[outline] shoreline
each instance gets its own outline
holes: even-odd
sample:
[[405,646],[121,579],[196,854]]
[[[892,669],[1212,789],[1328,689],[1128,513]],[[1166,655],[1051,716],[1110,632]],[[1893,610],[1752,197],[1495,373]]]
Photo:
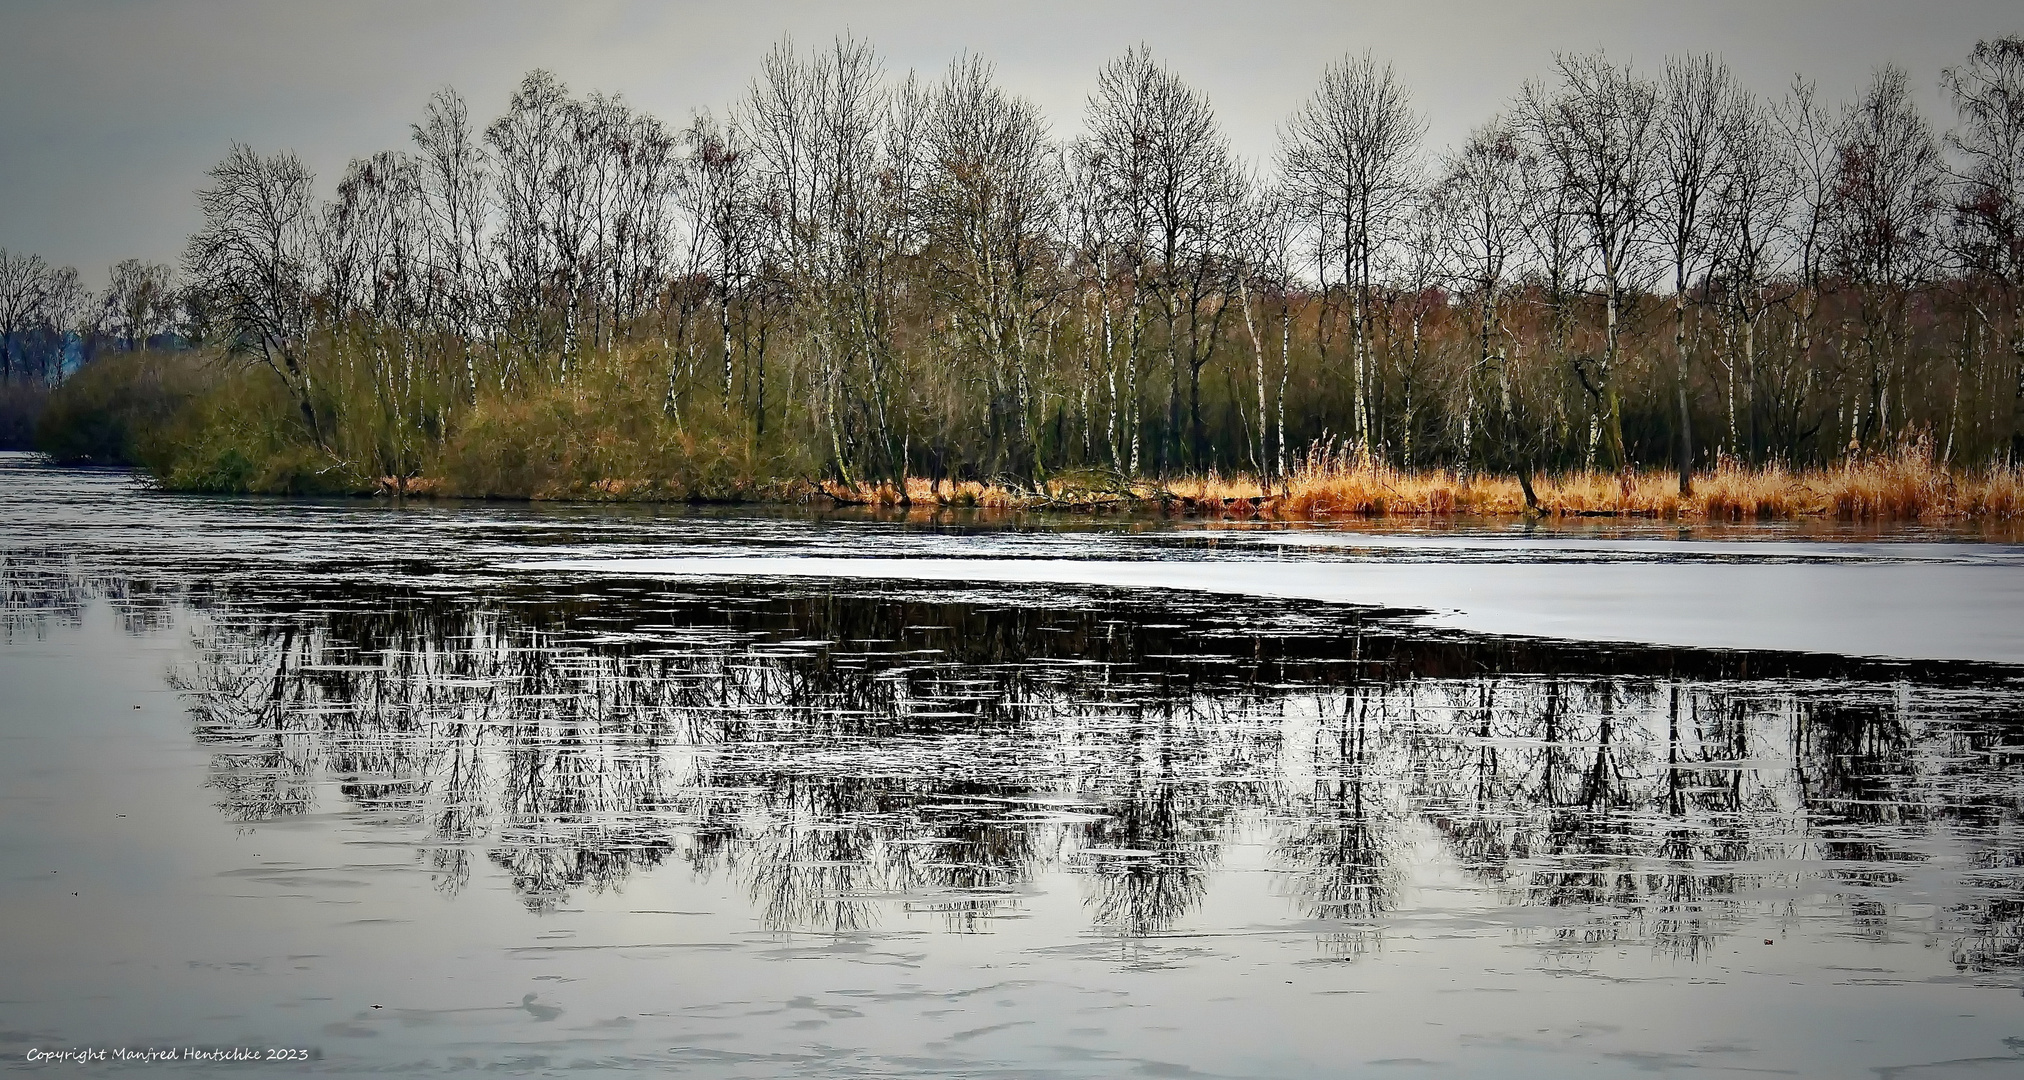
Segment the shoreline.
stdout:
[[1802,471],[1725,465],[1695,474],[1690,492],[1681,494],[1676,472],[1656,470],[1617,474],[1592,471],[1536,476],[1529,484],[1510,474],[1459,474],[1446,470],[1409,472],[1371,461],[1315,464],[1276,481],[1209,476],[1161,481],[1067,473],[1034,486],[911,478],[903,484],[792,480],[753,486],[749,496],[708,496],[680,491],[657,479],[609,479],[570,488],[515,492],[459,492],[438,477],[380,478],[369,495],[399,498],[466,498],[525,502],[854,507],[898,511],[975,510],[1078,514],[1156,514],[1165,517],[1290,521],[1487,518],[1528,520],[1609,519],[1726,523],[1815,520],[1890,523],[2024,520],[2024,470],[1995,468],[1978,472],[1945,469],[1906,454],[1824,469]]

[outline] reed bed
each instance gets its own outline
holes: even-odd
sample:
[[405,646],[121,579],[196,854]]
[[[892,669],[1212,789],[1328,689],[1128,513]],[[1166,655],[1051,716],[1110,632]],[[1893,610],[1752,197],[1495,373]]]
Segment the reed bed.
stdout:
[[1154,508],[1183,515],[1296,520],[1347,518],[1476,516],[1629,517],[1698,521],[1786,520],[1811,517],[1874,522],[2024,518],[2024,471],[2006,466],[1963,472],[1938,465],[1925,445],[1917,444],[1823,469],[1794,470],[1778,465],[1750,467],[1729,460],[1694,475],[1690,494],[1680,494],[1677,472],[1664,469],[1622,473],[1583,471],[1534,477],[1532,500],[1514,475],[1433,470],[1408,472],[1371,457],[1348,452],[1311,452],[1283,481],[1263,482],[1254,477],[1197,477],[1161,484],[1094,473],[1066,474],[1029,489],[1015,484],[905,482],[904,493],[898,485],[823,486],[821,493],[835,502],[890,507],[1092,511]]

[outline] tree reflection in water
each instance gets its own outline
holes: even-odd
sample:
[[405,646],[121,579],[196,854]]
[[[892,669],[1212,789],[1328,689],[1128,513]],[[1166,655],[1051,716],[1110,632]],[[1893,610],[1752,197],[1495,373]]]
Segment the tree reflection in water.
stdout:
[[481,851],[531,910],[551,910],[576,891],[617,889],[638,871],[670,861],[739,882],[766,928],[846,933],[900,913],[932,915],[950,930],[975,932],[1018,910],[1043,872],[1075,873],[1092,929],[1128,940],[1170,932],[1196,913],[1232,842],[1260,843],[1294,912],[1332,957],[1359,956],[1410,892],[1416,863],[1445,859],[1509,904],[1556,909],[1552,945],[1571,954],[1628,940],[1698,958],[1748,912],[1755,886],[1803,884],[1863,933],[1890,934],[1895,916],[1884,887],[1943,850],[1968,853],[1946,920],[1957,965],[1976,970],[2024,968],[2024,692],[2014,672],[1980,667],[1485,639],[1430,632],[1364,611],[1087,591],[1047,596],[764,585],[605,585],[580,591],[498,590],[478,599],[399,589],[289,587],[259,595],[78,578],[43,556],[15,554],[0,566],[9,635],[30,634],[102,597],[131,608],[129,629],[157,626],[178,604],[196,612],[197,661],[177,671],[224,815],[249,824],[305,813],[333,796],[367,818],[413,831],[420,857],[446,893],[465,888]]

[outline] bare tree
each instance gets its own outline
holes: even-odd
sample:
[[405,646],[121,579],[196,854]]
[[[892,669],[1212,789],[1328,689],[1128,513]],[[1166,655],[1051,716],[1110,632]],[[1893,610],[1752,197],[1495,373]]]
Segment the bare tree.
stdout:
[[[97,299],[84,285],[77,268],[66,266],[55,271],[51,278],[46,322],[51,334],[44,379],[53,384],[63,381],[71,338],[78,338],[81,362],[88,355],[89,341],[98,320]],[[153,332],[167,333],[176,328],[177,295],[171,292],[162,297],[151,310]],[[157,265],[162,277],[166,280],[168,267]]]
[[1659,114],[1660,185],[1663,196],[1660,226],[1672,265],[1678,481],[1681,495],[1692,493],[1693,440],[1689,393],[1689,365],[1686,310],[1695,275],[1705,274],[1713,250],[1709,238],[1709,194],[1722,167],[1723,143],[1717,131],[1734,83],[1726,66],[1709,54],[1669,58],[1664,69]]
[[[1572,373],[1580,369],[1570,361],[1571,340],[1577,321],[1574,306],[1577,291],[1586,283],[1581,260],[1586,246],[1573,188],[1567,181],[1560,159],[1548,149],[1535,123],[1521,113],[1512,122],[1523,139],[1519,160],[1522,195],[1521,227],[1524,234],[1522,273],[1544,310],[1544,346],[1556,370]],[[1459,419],[1466,444],[1473,413],[1473,382],[1465,377],[1465,406]],[[1585,460],[1592,468],[1599,427],[1593,408]],[[1565,424],[1564,407],[1556,412],[1556,420]]]
[[[1456,275],[1454,252],[1449,242],[1450,221],[1437,188],[1415,194],[1395,241],[1387,246],[1381,272],[1388,286],[1380,312],[1387,324],[1386,336],[1395,379],[1374,378],[1374,410],[1372,430],[1388,446],[1391,431],[1397,430],[1399,459],[1410,465],[1415,459],[1430,358],[1426,333],[1427,319],[1450,307]],[[1510,400],[1507,371],[1498,368],[1503,395],[1504,438],[1509,438]],[[1395,380],[1402,400],[1392,407],[1386,395]]]
[[421,441],[441,408],[436,391],[466,372],[445,373],[435,362],[438,354],[430,347],[441,316],[422,161],[398,152],[384,151],[351,163],[337,186],[337,198],[325,208],[320,243],[323,258],[322,308],[330,318],[329,332],[344,346],[336,352],[352,391],[332,402],[334,411],[352,414],[351,439],[339,447],[347,453],[370,454],[376,475],[402,477],[413,474]]
[[868,42],[844,36],[803,61],[784,40],[768,56],[741,115],[760,163],[760,186],[804,347],[814,355],[813,413],[827,438],[832,471],[849,483],[866,467],[879,479],[899,480],[908,448],[894,401],[902,388],[894,338],[902,289],[899,270],[918,242],[912,205],[918,180],[919,92],[910,81],[896,94],[887,85],[881,60]]
[[323,291],[333,317],[340,321],[357,320],[399,332],[414,332],[424,283],[421,182],[413,161],[396,152],[384,151],[352,161],[339,181],[336,200],[325,207],[319,239]]
[[153,335],[167,331],[173,319],[174,297],[173,271],[168,265],[129,258],[115,264],[109,269],[107,290],[101,297],[105,325],[128,351],[143,347]]
[[[763,57],[760,75],[753,81],[731,123],[748,136],[753,157],[753,239],[763,282],[776,292],[783,315],[791,318],[799,306],[797,293],[813,273],[814,232],[810,211],[815,202],[813,153],[815,118],[811,72],[794,50],[792,40],[783,38]],[[839,441],[831,439],[832,455],[840,453]],[[764,425],[763,407],[758,414],[758,424]],[[763,345],[758,351],[763,366]]]
[[1790,228],[1791,256],[1798,281],[1799,308],[1791,322],[1790,347],[1795,363],[1808,362],[1814,350],[1813,329],[1825,286],[1830,222],[1835,190],[1837,122],[1819,101],[1814,83],[1796,77],[1785,99],[1775,113],[1790,166],[1795,202]]
[[[551,73],[539,70],[528,73],[512,96],[508,113],[488,127],[484,136],[496,155],[499,228],[494,238],[502,262],[501,300],[509,335],[522,352],[534,356],[545,349],[544,326],[550,288],[563,274],[556,236],[560,199],[569,188],[566,170],[568,107],[567,91]],[[509,365],[502,365],[500,377],[503,384],[509,376]]]
[[1085,137],[1069,144],[1063,158],[1065,244],[1079,270],[1086,304],[1097,308],[1090,331],[1093,369],[1088,376],[1093,383],[1099,369],[1104,383],[1104,441],[1111,467],[1136,474],[1141,449],[1138,381],[1142,359],[1144,223],[1142,205],[1117,197],[1139,186],[1114,172],[1108,151]]
[[310,300],[316,227],[312,198],[313,176],[291,152],[262,158],[245,144],[234,144],[228,156],[209,172],[213,184],[197,193],[204,224],[188,243],[184,260],[185,274],[218,306],[227,328],[229,349],[255,358],[280,378],[299,410],[313,442],[325,448],[326,434],[316,411],[310,374],[303,362],[311,320]]
[[1013,464],[1002,456],[1008,444],[1016,444],[1020,470],[1033,475],[1041,459],[1035,444],[1038,402],[1031,369],[1045,319],[1057,300],[1058,288],[1053,274],[1061,188],[1060,165],[1035,106],[996,87],[990,67],[974,56],[957,60],[927,96],[925,148],[928,168],[921,201],[932,255],[936,293],[947,305],[968,346],[983,363],[982,381],[989,389],[987,423],[996,472]]
[[1837,141],[1830,231],[1833,265],[1854,285],[1861,302],[1862,333],[1869,364],[1867,409],[1854,434],[1863,443],[1892,437],[1892,387],[1902,372],[1905,302],[1910,288],[1925,281],[1937,267],[1940,215],[1943,205],[1943,164],[1936,138],[1911,98],[1905,73],[1892,65],[1878,70],[1861,99],[1844,116]]
[[1622,430],[1620,394],[1616,382],[1625,306],[1639,281],[1645,245],[1650,241],[1654,223],[1653,205],[1659,177],[1654,153],[1659,135],[1656,87],[1599,53],[1556,57],[1560,85],[1555,91],[1529,84],[1523,95],[1524,113],[1554,163],[1570,209],[1582,227],[1593,272],[1599,282],[1605,306],[1604,352],[1591,368],[1584,364],[1577,370],[1598,406],[1603,433],[1615,468],[1628,468]]
[[1200,412],[1200,371],[1212,358],[1228,308],[1230,260],[1226,257],[1229,228],[1241,206],[1243,181],[1206,97],[1185,84],[1141,46],[1111,61],[1099,72],[1098,89],[1090,99],[1088,120],[1095,161],[1103,162],[1104,201],[1115,207],[1131,273],[1162,318],[1171,385],[1162,467],[1205,459],[1206,447]]
[[697,114],[686,136],[688,152],[684,183],[679,187],[679,203],[688,217],[691,237],[700,245],[699,257],[710,267],[710,285],[717,302],[722,353],[722,400],[728,409],[735,381],[732,309],[752,277],[756,241],[751,172],[755,163],[738,124],[721,125],[707,113]]
[[[1790,290],[1777,287],[1787,270],[1794,207],[1800,188],[1796,162],[1769,106],[1749,91],[1731,86],[1723,99],[1718,127],[1718,163],[1708,216],[1713,260],[1710,272],[1720,278],[1726,312],[1737,330],[1742,352],[1730,360],[1727,402],[1730,447],[1747,459],[1755,461],[1758,449],[1757,362],[1757,326],[1772,306],[1788,299]],[[1736,388],[1743,392],[1744,425],[1738,430]]]
[[869,42],[843,36],[815,55],[810,66],[814,90],[813,131],[815,272],[806,290],[823,381],[828,390],[827,414],[839,471],[847,478],[854,465],[881,480],[904,480],[904,450],[895,417],[896,363],[893,346],[898,245],[908,223],[904,214],[912,195],[905,182],[917,177],[911,137],[918,134],[918,111],[894,110],[880,57]]
[[1356,439],[1361,443],[1370,439],[1370,320],[1374,264],[1379,248],[1398,233],[1417,189],[1417,153],[1426,122],[1412,110],[1409,95],[1389,64],[1379,68],[1368,53],[1359,58],[1349,56],[1327,67],[1316,90],[1289,118],[1280,138],[1281,170],[1315,238],[1317,259],[1336,259],[1351,302],[1352,389]]
[[[1254,467],[1263,479],[1284,478],[1288,470],[1285,400],[1289,377],[1296,270],[1297,225],[1285,188],[1253,181],[1247,224],[1239,232],[1242,266],[1237,278],[1246,327],[1253,349],[1258,422],[1252,454]],[[1278,352],[1276,393],[1269,394],[1267,354]],[[1269,342],[1270,326],[1265,316],[1277,310],[1279,337],[1275,351]],[[1276,403],[1276,410],[1268,412],[1268,396]],[[1254,292],[1258,313],[1253,316]]]
[[670,259],[673,200],[679,167],[675,139],[654,116],[634,110],[620,98],[595,95],[572,109],[574,144],[585,199],[586,236],[580,254],[583,300],[589,312],[592,348],[607,347],[634,322],[658,293]]
[[12,381],[17,360],[25,362],[26,335],[46,319],[52,275],[41,256],[32,254],[11,254],[0,248],[0,386]]
[[430,97],[422,122],[412,126],[411,134],[418,151],[425,226],[428,238],[427,271],[433,311],[440,324],[462,344],[467,401],[476,400],[478,377],[471,342],[483,333],[493,275],[484,245],[489,205],[490,168],[487,156],[470,125],[467,105],[455,91],[445,86]]
[[1960,118],[1947,141],[1965,160],[1956,178],[1955,221],[1968,270],[1996,284],[2007,310],[2014,378],[2009,458],[2014,463],[2024,459],[2024,38],[2015,35],[1977,43],[1966,64],[1946,70],[1942,79]]
[[[1513,121],[1500,116],[1473,131],[1465,143],[1446,157],[1433,197],[1450,273],[1462,292],[1475,306],[1476,341],[1475,361],[1464,377],[1470,388],[1479,374],[1495,370],[1500,390],[1500,413],[1505,419],[1505,442],[1517,435],[1508,428],[1512,402],[1507,353],[1501,342],[1499,303],[1526,238],[1526,174],[1537,164],[1527,160],[1528,149]],[[1513,464],[1525,472],[1529,488],[1529,464],[1521,461]],[[1465,462],[1472,449],[1465,442],[1462,451]]]

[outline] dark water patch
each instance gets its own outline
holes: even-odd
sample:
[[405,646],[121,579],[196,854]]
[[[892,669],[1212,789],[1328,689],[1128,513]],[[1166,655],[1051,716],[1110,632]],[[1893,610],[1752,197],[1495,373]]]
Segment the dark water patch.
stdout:
[[[1036,880],[1058,870],[1078,877],[1089,927],[1130,937],[1164,934],[1192,915],[1231,847],[1260,846],[1274,891],[1331,928],[1323,949],[1355,954],[1372,921],[1393,911],[1426,844],[1510,904],[1585,913],[1551,932],[1557,944],[1637,940],[1685,957],[1706,949],[1766,883],[1815,877],[1841,890],[1854,933],[1890,933],[1893,915],[1864,903],[1861,889],[1941,888],[1960,965],[1979,970],[2016,967],[2021,845],[2013,835],[2024,759],[2024,697],[2015,671],[1993,666],[1490,639],[1418,629],[1379,612],[1325,605],[1185,603],[1102,590],[941,598],[913,589],[640,585],[580,592],[537,585],[467,597],[310,584],[267,589],[193,584],[179,601],[198,614],[195,658],[171,674],[210,760],[205,781],[225,819],[251,825],[329,812],[407,833],[438,890],[459,893],[482,858],[530,909],[548,911],[667,863],[738,878],[764,928],[839,933],[879,927],[897,910],[969,931],[1017,911]],[[364,887],[369,879],[272,869],[252,880],[296,887]],[[50,586],[13,595],[70,597],[90,590]],[[1938,871],[1936,840],[1962,845]]]

